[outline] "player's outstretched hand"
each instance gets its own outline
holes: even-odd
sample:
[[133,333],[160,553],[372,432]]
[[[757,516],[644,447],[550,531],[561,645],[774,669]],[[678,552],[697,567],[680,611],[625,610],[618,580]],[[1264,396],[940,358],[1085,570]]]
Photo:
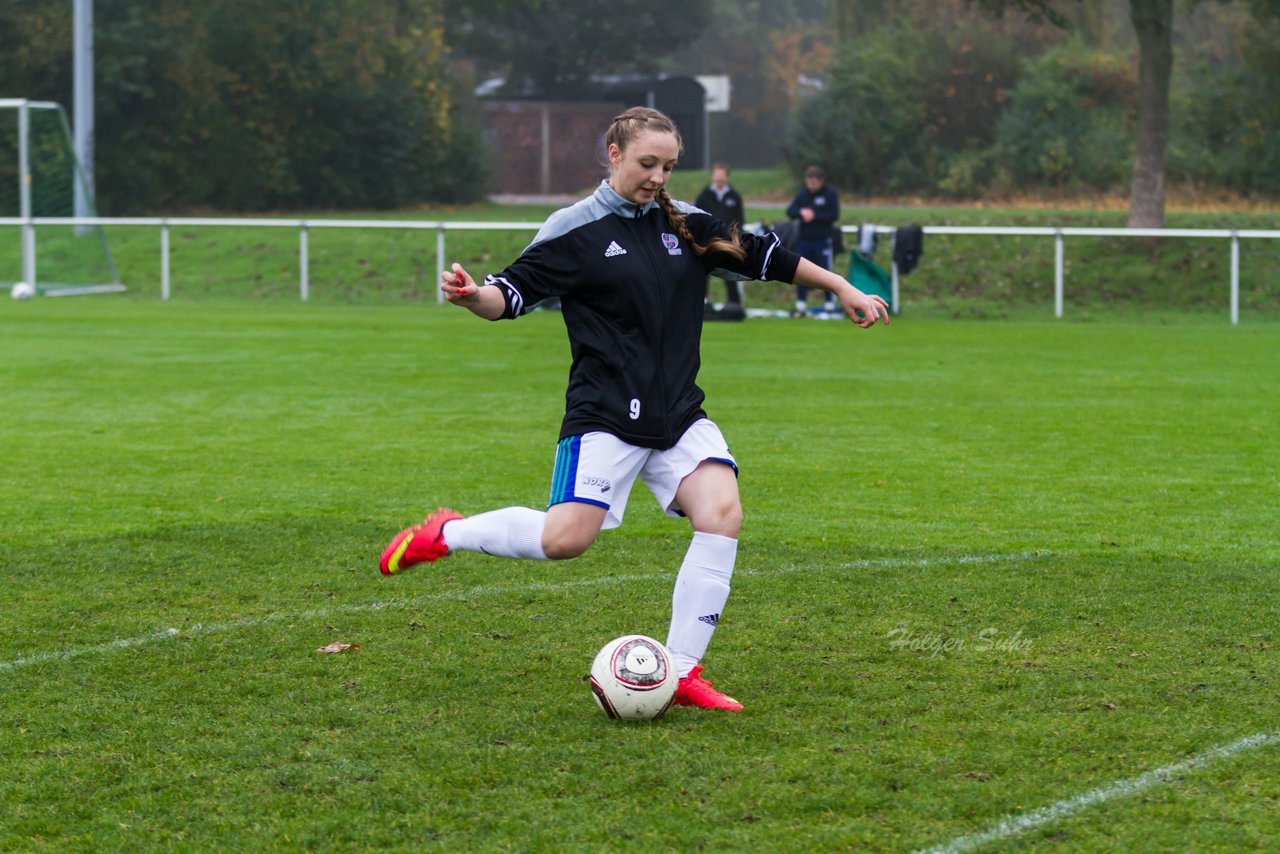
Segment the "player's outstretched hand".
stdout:
[[441,273],[441,290],[451,303],[466,307],[475,302],[479,288],[474,280],[461,265],[456,262],[452,264],[452,269]]
[[886,326],[890,323],[888,304],[883,298],[877,295],[868,295],[855,288],[850,288],[851,293],[847,292],[841,296],[841,303],[846,313],[854,323],[863,328],[874,326],[878,319],[882,318]]
[[479,285],[465,270],[459,263],[453,263],[450,270],[442,271],[440,289],[450,303],[465,308],[480,317],[489,320],[496,320],[503,316],[506,307],[505,298],[501,289],[495,287]]

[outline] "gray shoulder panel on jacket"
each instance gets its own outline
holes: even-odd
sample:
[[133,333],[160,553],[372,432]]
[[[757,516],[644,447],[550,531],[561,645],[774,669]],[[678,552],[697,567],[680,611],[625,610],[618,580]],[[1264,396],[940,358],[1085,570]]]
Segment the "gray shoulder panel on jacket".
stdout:
[[610,213],[607,207],[596,199],[594,195],[580,200],[568,207],[556,211],[549,216],[525,251],[534,246],[562,236],[578,228],[602,219]]

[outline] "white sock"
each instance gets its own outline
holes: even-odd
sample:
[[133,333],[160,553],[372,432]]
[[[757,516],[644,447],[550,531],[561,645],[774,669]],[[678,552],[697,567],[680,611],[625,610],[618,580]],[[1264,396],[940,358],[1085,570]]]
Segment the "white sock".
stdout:
[[450,550],[470,551],[511,558],[547,559],[542,547],[542,536],[547,516],[545,512],[525,507],[508,507],[449,522],[443,526],[444,541]]
[[807,303],[804,301],[796,300],[795,305],[795,310],[799,312],[804,312],[807,308]]
[[675,581],[671,622],[666,644],[673,657],[679,678],[686,676],[704,655],[728,598],[738,543],[737,539],[696,531]]

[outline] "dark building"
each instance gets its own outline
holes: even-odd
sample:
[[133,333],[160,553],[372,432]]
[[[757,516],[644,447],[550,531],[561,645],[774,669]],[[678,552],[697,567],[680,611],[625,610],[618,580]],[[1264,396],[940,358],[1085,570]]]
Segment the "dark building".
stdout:
[[514,95],[500,91],[481,97],[486,140],[495,159],[495,192],[506,194],[578,194],[595,186],[608,172],[602,136],[615,115],[632,106],[649,106],[668,114],[680,129],[684,144],[681,166],[687,168],[709,168],[706,135],[705,89],[692,77],[618,77],[597,79],[551,97],[543,93],[524,91]]

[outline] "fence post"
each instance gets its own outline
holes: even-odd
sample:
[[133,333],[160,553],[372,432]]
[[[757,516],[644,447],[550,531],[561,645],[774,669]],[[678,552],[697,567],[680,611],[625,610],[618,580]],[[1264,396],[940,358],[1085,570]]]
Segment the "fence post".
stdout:
[[161,227],[161,292],[162,300],[168,301],[170,297],[170,229],[167,220],[162,220]]
[[24,100],[19,107],[18,116],[19,127],[18,134],[19,159],[18,170],[20,215],[25,221],[21,227],[22,271],[23,280],[33,287],[37,287],[37,275],[35,251],[35,228],[32,222],[33,210],[31,191],[32,178],[30,170],[29,131],[29,104]]
[[33,287],[37,287],[36,233],[34,225],[29,221],[22,226],[23,272],[23,280]]
[[436,248],[437,256],[437,273],[435,282],[436,300],[438,304],[444,303],[444,295],[439,286],[440,285],[441,277],[445,269],[445,254],[446,250],[445,241],[445,227],[443,223],[439,223],[437,229],[437,244]]
[[1061,230],[1056,230],[1055,235],[1055,318],[1063,318],[1064,288],[1064,238]]
[[891,304],[890,309],[892,314],[896,314],[900,313],[899,293],[899,270],[896,260],[891,263]]
[[308,229],[305,221],[301,221],[300,226],[299,244],[300,268],[300,298],[303,302],[308,300],[309,292],[309,262],[308,239]]
[[1233,230],[1231,234],[1230,318],[1231,325],[1238,325],[1239,317],[1239,234]]

